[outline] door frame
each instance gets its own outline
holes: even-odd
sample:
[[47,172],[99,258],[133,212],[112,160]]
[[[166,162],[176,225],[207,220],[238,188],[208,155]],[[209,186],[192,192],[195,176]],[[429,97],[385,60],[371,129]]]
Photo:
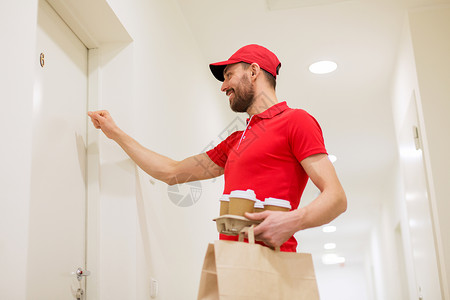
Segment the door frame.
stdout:
[[[133,42],[133,40],[106,0],[37,0],[47,2],[88,49],[88,68],[87,73],[88,84],[87,107],[88,111],[97,110],[102,104],[102,62],[106,60],[103,56],[103,46],[114,44],[119,49]],[[87,159],[86,166],[87,173],[86,180],[86,231],[85,235],[86,241],[85,256],[86,260],[84,268],[92,272],[86,281],[86,299],[100,299],[100,224],[100,175],[99,134],[95,128],[87,123],[86,142]],[[122,73],[128,71],[124,69]]]

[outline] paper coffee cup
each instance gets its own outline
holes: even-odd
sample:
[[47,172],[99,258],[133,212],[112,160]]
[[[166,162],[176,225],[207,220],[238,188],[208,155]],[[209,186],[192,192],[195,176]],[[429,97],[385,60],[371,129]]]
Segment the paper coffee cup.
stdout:
[[255,202],[257,201],[256,196],[253,190],[249,189],[245,191],[241,190],[236,190],[231,192],[230,195],[229,209],[228,213],[232,215],[244,216],[245,212],[253,213],[254,209]]
[[260,212],[264,211],[264,205],[262,201],[258,200],[257,200],[254,205],[254,212]]
[[286,200],[274,198],[266,198],[264,202],[264,210],[281,211],[289,211],[291,208],[290,202]]
[[228,214],[229,208],[229,195],[225,194],[221,196],[220,201],[220,216]]

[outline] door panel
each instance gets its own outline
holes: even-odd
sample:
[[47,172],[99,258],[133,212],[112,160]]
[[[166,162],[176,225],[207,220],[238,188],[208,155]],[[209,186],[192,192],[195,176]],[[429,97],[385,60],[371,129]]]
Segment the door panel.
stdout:
[[35,83],[33,101],[33,126],[31,194],[27,288],[27,299],[34,300],[45,299],[70,300],[75,299],[75,294],[80,285],[73,273],[80,267],[85,268],[86,164],[87,56],[87,49],[49,5],[44,1],[40,1],[38,19],[36,56]]
[[400,159],[403,171],[405,194],[405,199],[408,227],[410,236],[412,255],[412,265],[414,272],[412,280],[416,282],[410,282],[412,299],[442,299],[439,280],[436,251],[427,183],[424,161],[421,146],[421,141],[418,135],[420,133],[416,102],[414,94],[411,99],[405,120],[400,136]]

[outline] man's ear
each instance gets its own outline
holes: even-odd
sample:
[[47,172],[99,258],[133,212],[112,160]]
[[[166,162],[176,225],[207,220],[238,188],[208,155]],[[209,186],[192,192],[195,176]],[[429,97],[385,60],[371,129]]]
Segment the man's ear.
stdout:
[[252,78],[256,78],[260,73],[261,71],[260,66],[256,63],[252,63],[250,66],[251,76]]

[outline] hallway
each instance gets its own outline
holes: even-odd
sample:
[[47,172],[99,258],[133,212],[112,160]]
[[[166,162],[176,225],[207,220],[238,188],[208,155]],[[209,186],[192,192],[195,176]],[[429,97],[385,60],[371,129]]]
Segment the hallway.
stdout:
[[[78,15],[95,44],[90,44],[76,29],[72,28],[89,50],[90,62],[96,61],[98,67],[88,70],[89,85],[99,89],[89,92],[89,109],[108,109],[122,128],[150,149],[176,159],[204,152],[220,142],[231,131],[244,128],[246,115],[232,113],[218,82],[210,75],[208,64],[228,56],[244,44],[258,43],[276,52],[282,64],[277,82],[277,96],[292,107],[305,109],[317,119],[322,128],[328,153],[337,157],[334,165],[348,197],[348,211],[331,223],[335,231],[326,231],[325,226],[297,233],[299,251],[313,254],[322,299],[370,300],[393,299],[449,299],[450,261],[449,179],[450,159],[447,154],[449,145],[450,79],[450,0],[324,0],[318,5],[306,0],[258,0],[238,1],[198,0],[142,1],[96,0],[91,2],[66,0],[77,13],[90,5],[109,10],[108,20],[118,27],[102,28],[100,16],[89,16],[100,23],[91,26]],[[93,271],[89,299],[149,299],[149,285],[152,280],[158,281],[159,293],[156,299],[195,299],[206,244],[217,238],[215,225],[211,220],[218,215],[218,201],[223,189],[223,178],[204,181],[197,185],[198,196],[191,205],[179,206],[172,197],[190,187],[171,190],[136,167],[116,144],[99,135],[90,127],[85,141],[88,160],[87,266]],[[1,265],[8,277],[2,278],[0,291],[12,299],[31,299],[26,293],[32,232],[29,227],[35,210],[32,185],[33,128],[36,124],[35,69],[38,0],[22,0],[12,3],[0,3],[1,38],[15,47],[1,49],[7,71],[2,72],[2,106],[0,124],[4,131],[2,152],[0,249]],[[309,65],[320,60],[336,61],[337,71],[321,75],[310,73]],[[308,183],[299,206],[308,205],[318,194],[318,190]],[[120,282],[114,271],[117,267],[127,279]],[[420,185],[411,181],[421,177]],[[50,0],[55,5],[64,0]]]

